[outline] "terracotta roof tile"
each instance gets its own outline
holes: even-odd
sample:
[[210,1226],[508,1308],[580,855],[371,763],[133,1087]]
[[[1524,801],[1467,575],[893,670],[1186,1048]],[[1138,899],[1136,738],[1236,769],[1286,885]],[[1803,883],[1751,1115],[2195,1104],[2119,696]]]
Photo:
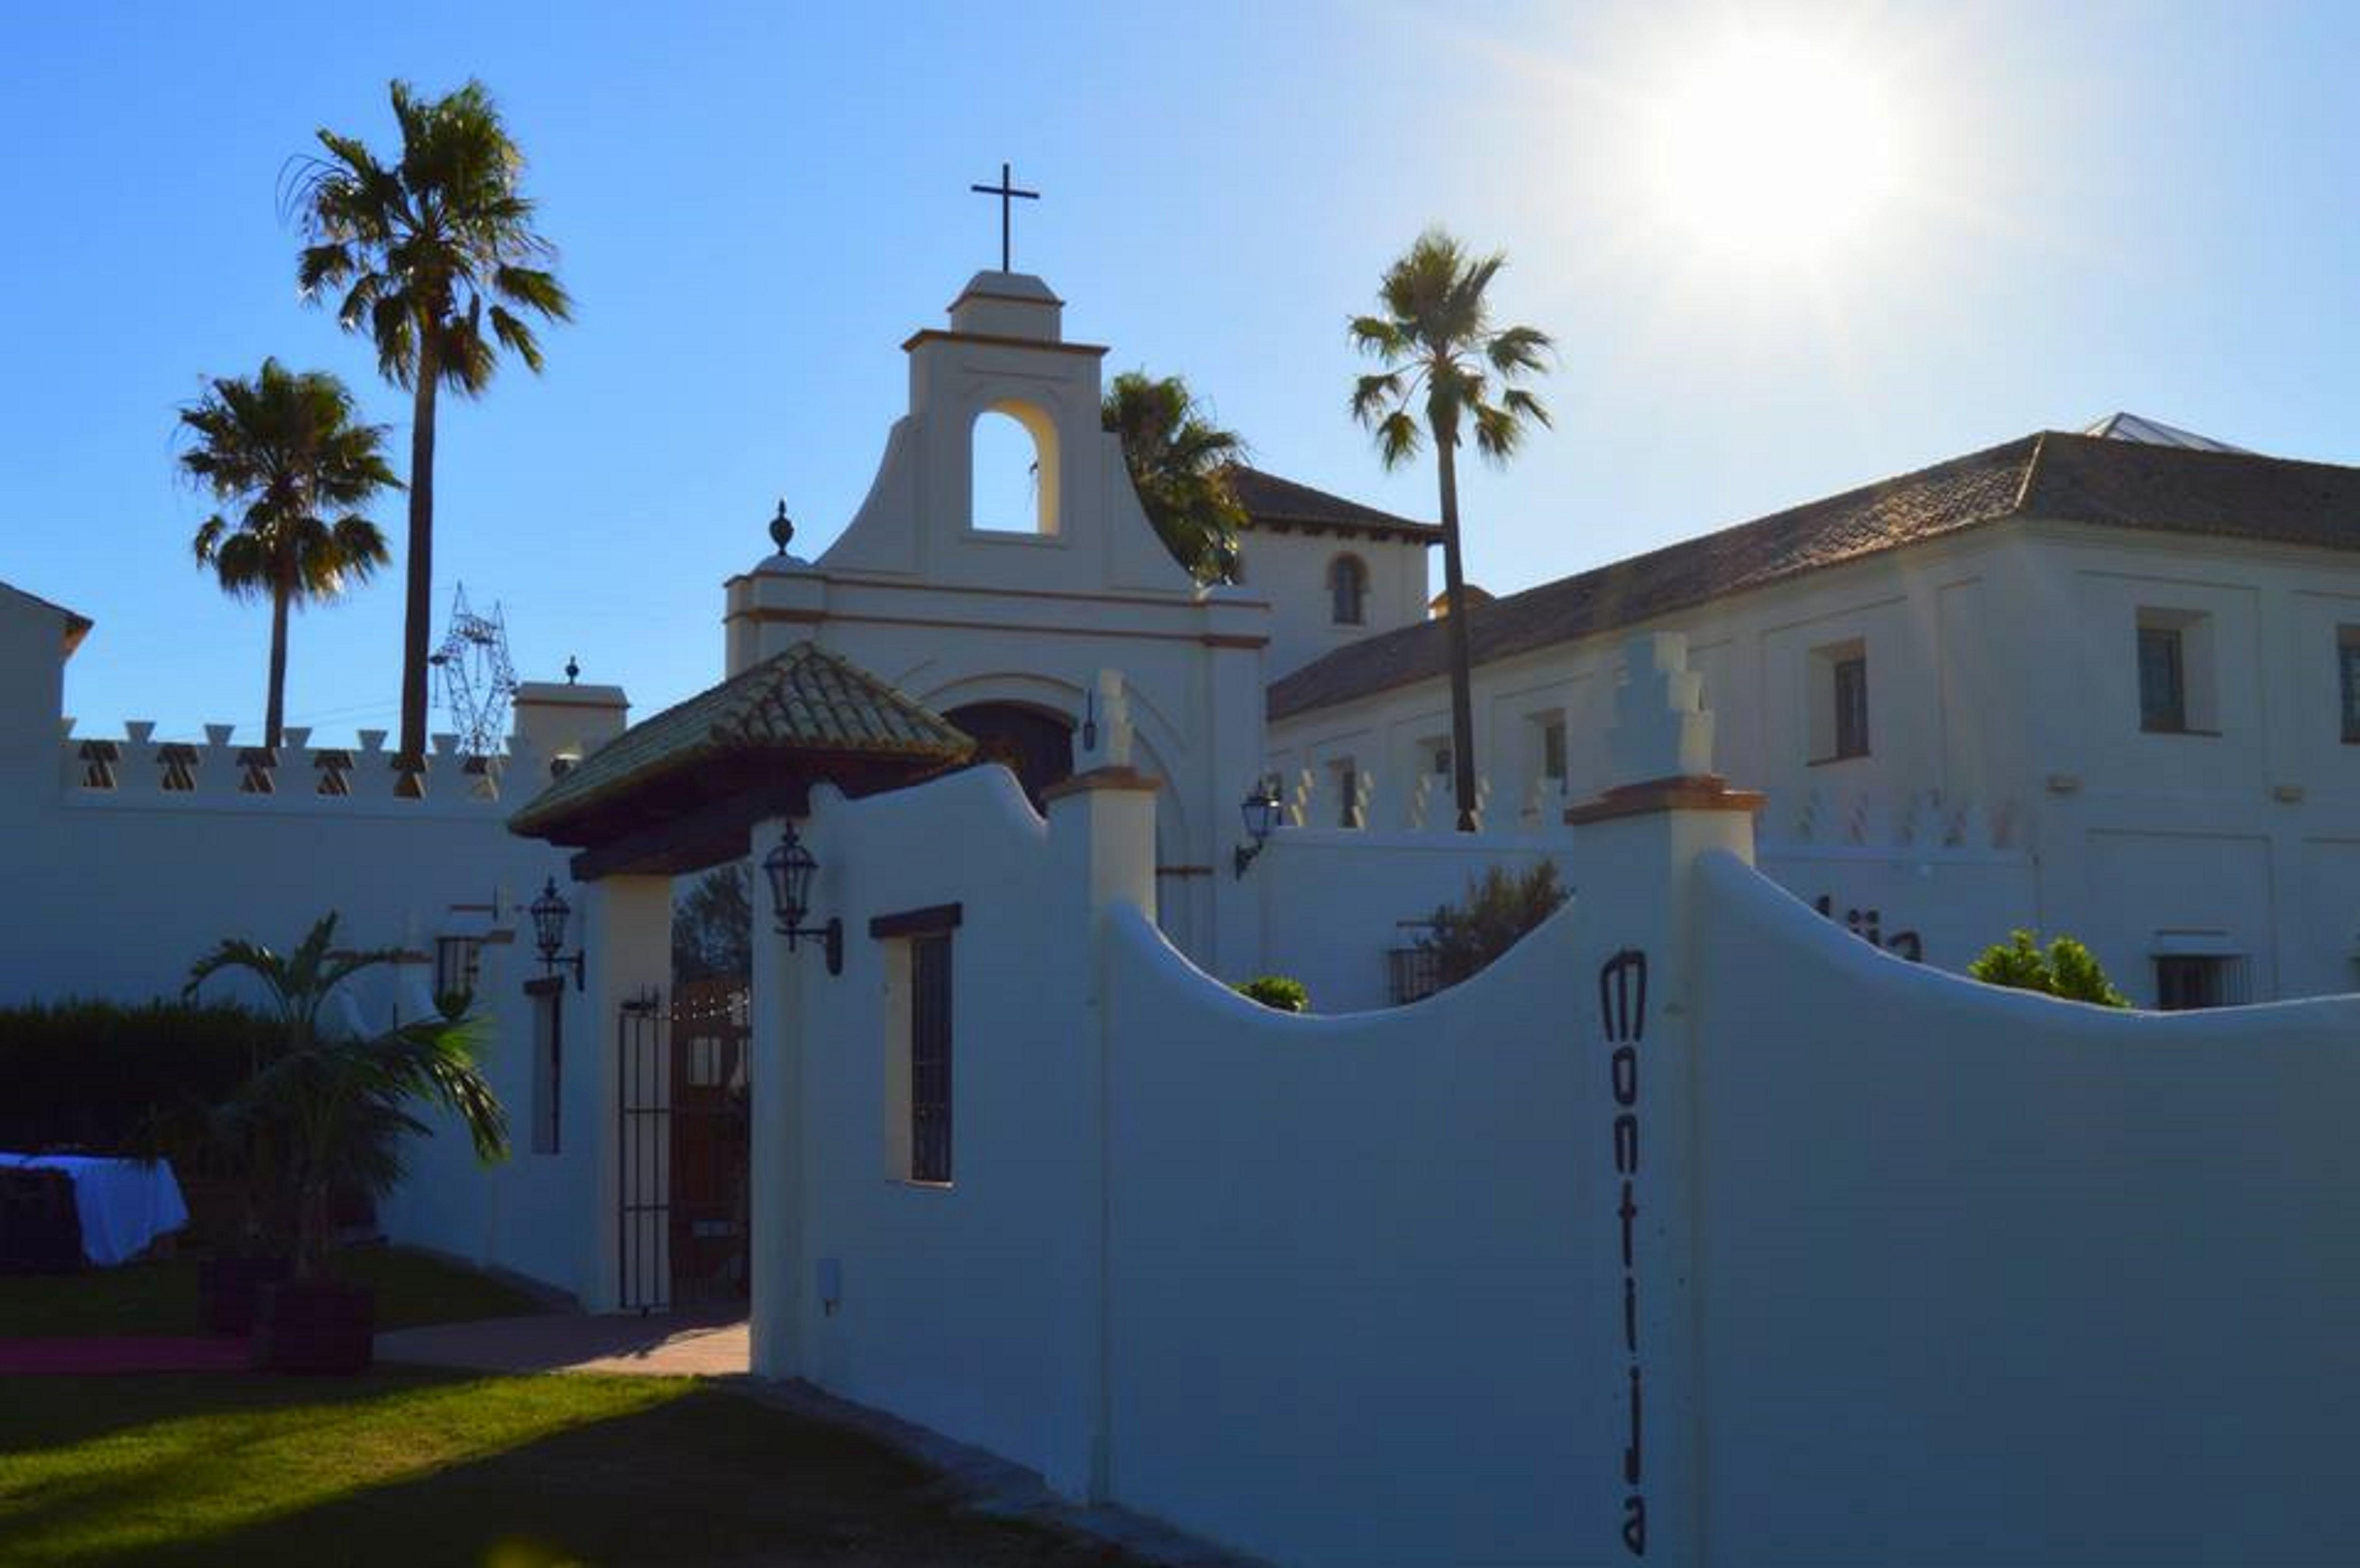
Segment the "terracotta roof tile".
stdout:
[[[1487,602],[1470,605],[1468,620],[1474,661],[1480,664],[1616,628],[2004,515],[2015,505],[2038,443],[2028,437]],[[1445,674],[1448,656],[1444,621],[1428,620],[1341,648],[1271,685],[1267,709],[1273,719]]]
[[632,727],[551,784],[509,820],[512,832],[542,837],[556,824],[666,773],[716,759],[770,753],[897,757],[948,762],[965,760],[974,750],[973,739],[896,689],[832,652],[806,641]]
[[1245,466],[1236,466],[1227,470],[1232,492],[1250,517],[1249,526],[1284,532],[1291,529],[1368,532],[1439,543],[1442,532],[1437,525],[1395,515]]
[[[2360,549],[2360,468],[2049,431],[1473,607],[1468,614],[1476,663],[1617,629],[1836,565],[2009,516],[2349,550]],[[1271,685],[1267,709],[1275,719],[1443,674],[1448,665],[1443,625],[1430,620],[1340,649]]]

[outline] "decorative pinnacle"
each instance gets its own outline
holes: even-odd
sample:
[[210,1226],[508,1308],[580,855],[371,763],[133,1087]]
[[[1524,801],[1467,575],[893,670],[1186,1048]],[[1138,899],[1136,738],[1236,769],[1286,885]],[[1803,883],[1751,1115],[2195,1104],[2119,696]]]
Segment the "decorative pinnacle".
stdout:
[[576,683],[580,671],[578,661],[574,655],[570,655],[564,669],[568,685]]
[[769,533],[779,554],[785,554],[794,532],[794,526],[788,516],[782,498],[779,502],[776,515],[769,523]]

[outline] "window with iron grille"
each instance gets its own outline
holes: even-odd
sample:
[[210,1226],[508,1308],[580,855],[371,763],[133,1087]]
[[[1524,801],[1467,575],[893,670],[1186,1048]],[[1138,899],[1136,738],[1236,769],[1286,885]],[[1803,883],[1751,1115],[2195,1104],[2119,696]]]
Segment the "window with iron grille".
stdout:
[[2194,1010],[2244,1004],[2251,1000],[2249,959],[2243,955],[2162,954],[2154,957],[2158,1011]]
[[1422,999],[1439,991],[1438,955],[1432,948],[1417,945],[1390,948],[1386,952],[1389,1002],[1394,1005],[1404,1005]]
[[476,992],[480,976],[482,943],[479,938],[465,937],[443,937],[437,938],[435,950],[433,994],[438,1001],[449,997],[472,998]]
[[947,1185],[952,1179],[953,1135],[951,936],[947,931],[912,936],[910,939],[911,1006],[910,1046],[910,1180]]
[[1870,752],[1867,670],[1865,654],[1855,654],[1837,661],[1832,668],[1835,730],[1833,756],[1840,759],[1866,756]]
[[1364,624],[1368,582],[1366,566],[1358,557],[1347,554],[1335,557],[1328,569],[1328,584],[1331,593],[1331,620],[1336,625],[1357,625]]
[[2340,628],[2337,652],[2340,690],[2342,740],[2347,743],[2360,743],[2360,628]]
[[2141,729],[2151,733],[2180,733],[2189,729],[2182,630],[2177,626],[2140,625],[2137,644]]

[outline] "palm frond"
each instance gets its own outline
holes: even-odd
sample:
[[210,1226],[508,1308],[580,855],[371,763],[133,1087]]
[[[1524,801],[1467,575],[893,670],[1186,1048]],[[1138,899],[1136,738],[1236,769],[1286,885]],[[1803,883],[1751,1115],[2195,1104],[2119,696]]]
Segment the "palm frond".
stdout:
[[1388,468],[1397,466],[1415,456],[1423,444],[1424,433],[1418,422],[1405,409],[1396,408],[1377,424],[1375,433],[1382,463]]
[[1352,415],[1356,422],[1375,428],[1385,407],[1400,400],[1405,390],[1404,378],[1397,371],[1362,376],[1357,378],[1350,402]]
[[1504,378],[1512,378],[1526,372],[1537,372],[1546,369],[1546,356],[1553,346],[1553,339],[1538,329],[1524,326],[1514,326],[1503,329],[1491,336],[1485,345],[1485,352],[1492,367]]

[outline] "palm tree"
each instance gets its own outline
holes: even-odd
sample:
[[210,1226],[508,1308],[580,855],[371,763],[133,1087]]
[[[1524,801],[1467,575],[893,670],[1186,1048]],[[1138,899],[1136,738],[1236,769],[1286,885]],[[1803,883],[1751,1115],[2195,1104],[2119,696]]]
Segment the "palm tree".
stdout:
[[180,411],[180,425],[195,443],[179,459],[187,478],[208,488],[217,500],[240,507],[234,521],[219,512],[206,519],[192,541],[197,564],[213,568],[224,591],[235,598],[268,598],[273,607],[264,745],[276,749],[281,740],[290,607],[338,598],[347,583],[364,581],[390,558],[383,534],[360,510],[383,489],[400,486],[381,455],[386,427],[356,422],[355,401],[339,378],[322,372],[293,373],[267,358],[256,378],[217,378],[201,401]]
[[326,153],[291,161],[283,202],[297,214],[307,243],[298,260],[299,287],[309,302],[340,289],[339,326],[372,337],[383,375],[413,394],[399,765],[409,772],[422,768],[425,750],[436,404],[442,386],[473,398],[486,389],[503,347],[537,373],[544,362],[535,332],[520,311],[551,322],[570,320],[573,302],[547,266],[554,248],[531,227],[536,204],[518,190],[523,159],[484,86],[474,81],[437,101],[421,100],[405,82],[394,81],[389,94],[403,142],[397,160],[382,164],[363,142],[322,128],[316,134]]
[[244,971],[260,985],[279,1025],[279,1038],[222,1111],[222,1121],[254,1150],[257,1177],[282,1185],[298,1219],[298,1274],[315,1276],[325,1257],[332,1192],[348,1185],[382,1199],[403,1175],[402,1140],[432,1131],[412,1107],[433,1103],[453,1114],[486,1163],[507,1157],[507,1115],[478,1063],[484,1043],[479,1021],[435,1015],[399,1025],[374,1038],[357,1038],[322,1025],[321,1012],[339,986],[355,973],[402,959],[398,949],[344,952],[333,947],[337,916],[333,912],[318,920],[292,953],[285,956],[248,940],[226,939],[193,965],[183,994],[192,996],[205,980],[224,970]]
[[1245,444],[1236,433],[1212,424],[1180,377],[1152,378],[1142,370],[1119,374],[1102,400],[1102,427],[1119,437],[1131,478],[1147,516],[1168,550],[1199,583],[1221,582],[1234,576],[1238,560],[1237,532],[1246,516],[1231,491],[1227,474],[1245,455]]
[[1378,292],[1382,313],[1355,317],[1349,327],[1356,346],[1385,363],[1382,372],[1360,377],[1349,404],[1355,419],[1372,432],[1388,469],[1412,459],[1430,434],[1436,447],[1444,543],[1452,714],[1452,752],[1459,831],[1473,831],[1475,790],[1471,711],[1471,660],[1461,557],[1456,459],[1463,427],[1471,424],[1478,452],[1502,465],[1519,449],[1532,424],[1551,422],[1537,396],[1512,384],[1526,373],[1540,372],[1553,342],[1546,333],[1524,325],[1494,329],[1485,291],[1506,260],[1503,253],[1478,258],[1439,227],[1427,229],[1384,273]]

